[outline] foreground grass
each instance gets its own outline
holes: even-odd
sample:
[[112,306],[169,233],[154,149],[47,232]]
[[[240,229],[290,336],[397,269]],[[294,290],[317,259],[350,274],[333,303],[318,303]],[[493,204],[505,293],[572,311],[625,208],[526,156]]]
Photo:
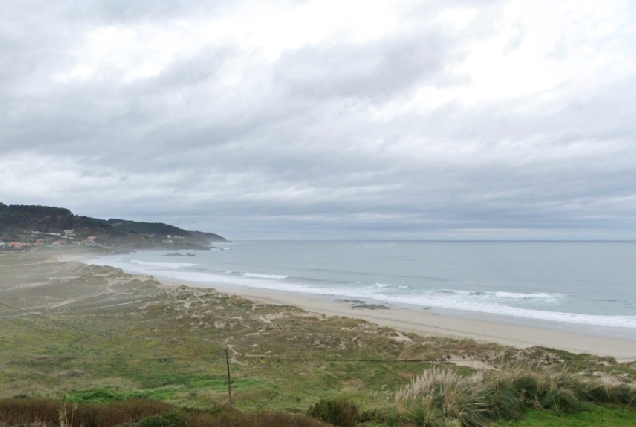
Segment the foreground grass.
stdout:
[[625,407],[590,405],[586,405],[581,412],[574,414],[570,414],[566,415],[550,411],[529,411],[523,420],[514,422],[500,422],[493,424],[493,427],[633,427],[636,423],[636,415],[635,411]]
[[452,370],[434,368],[426,371],[396,393],[396,401],[402,409],[403,418],[418,425],[435,427],[444,425],[449,422],[456,422],[465,427],[482,427],[499,420],[521,420],[529,409],[542,409],[561,414],[579,414],[589,403],[621,405],[632,413],[632,421],[636,422],[636,389],[630,384],[611,384],[599,379],[587,378],[564,371],[552,371],[548,370],[534,371],[527,368],[512,367],[505,370],[483,371],[463,376]]
[[155,401],[137,399],[109,404],[71,404],[39,399],[0,399],[0,426],[67,427],[109,427],[113,426],[160,427],[329,427],[326,423],[301,415],[263,412],[246,414],[226,406],[206,410],[186,409]]

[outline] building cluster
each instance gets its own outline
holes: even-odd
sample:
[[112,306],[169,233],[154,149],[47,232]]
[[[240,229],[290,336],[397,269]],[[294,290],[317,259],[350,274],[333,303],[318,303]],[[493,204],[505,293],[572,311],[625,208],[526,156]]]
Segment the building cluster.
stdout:
[[60,232],[45,232],[33,230],[24,230],[22,238],[14,241],[0,241],[0,250],[25,250],[31,248],[43,246],[61,246],[65,245],[88,246],[94,246],[98,244],[95,241],[98,236],[89,236],[79,239],[74,230],[64,230]]

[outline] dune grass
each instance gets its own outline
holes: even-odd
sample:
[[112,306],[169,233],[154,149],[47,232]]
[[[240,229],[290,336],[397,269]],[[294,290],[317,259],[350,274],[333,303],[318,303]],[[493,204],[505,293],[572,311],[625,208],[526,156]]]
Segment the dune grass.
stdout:
[[463,376],[454,371],[446,369],[431,369],[416,377],[406,386],[396,392],[396,402],[401,405],[406,418],[412,419],[423,425],[437,425],[445,420],[457,420],[462,426],[469,427],[485,426],[497,420],[519,420],[523,418],[527,409],[543,409],[562,414],[572,414],[580,412],[584,404],[617,404],[629,409],[636,408],[636,390],[632,385],[607,383],[600,379],[587,378],[564,371],[539,370],[535,371],[522,367],[512,367],[502,370],[480,371],[469,375]]

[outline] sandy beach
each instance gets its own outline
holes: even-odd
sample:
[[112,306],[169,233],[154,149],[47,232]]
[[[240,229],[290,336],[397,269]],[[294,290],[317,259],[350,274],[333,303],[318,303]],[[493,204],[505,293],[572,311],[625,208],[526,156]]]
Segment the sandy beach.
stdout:
[[[521,348],[540,346],[558,349],[576,353],[586,353],[614,357],[620,362],[636,360],[636,341],[632,340],[572,333],[479,320],[441,315],[416,310],[390,307],[386,309],[368,308],[354,308],[350,302],[308,295],[286,293],[248,288],[241,288],[210,284],[210,287],[222,292],[240,296],[267,304],[296,306],[308,311],[331,316],[341,316],[364,319],[382,326],[391,327],[404,332],[413,332],[423,335],[434,335],[473,339],[477,341],[490,342]],[[182,285],[200,288],[200,284],[178,282],[157,278],[165,284],[174,286]]]
[[[340,316],[363,319],[381,326],[387,326],[403,332],[412,332],[424,335],[446,336],[460,338],[467,338],[483,342],[492,342],[519,348],[539,346],[563,350],[575,353],[586,353],[616,358],[620,362],[636,361],[636,340],[568,332],[548,329],[438,314],[420,310],[386,305],[382,308],[365,308],[363,304],[353,304],[349,301],[334,298],[243,287],[235,287],[211,282],[205,286],[197,282],[176,281],[172,279],[152,276],[168,286],[209,287],[228,294],[237,295],[267,304],[296,306],[308,311],[329,316]],[[83,254],[66,254],[56,257],[61,261],[66,262],[70,261],[83,262],[88,258]],[[134,272],[127,272],[131,274],[139,274]]]

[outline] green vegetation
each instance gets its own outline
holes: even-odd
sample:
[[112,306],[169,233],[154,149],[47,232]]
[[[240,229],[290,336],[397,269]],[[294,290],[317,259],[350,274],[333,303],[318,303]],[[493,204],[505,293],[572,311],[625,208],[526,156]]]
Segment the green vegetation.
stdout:
[[[163,247],[177,249],[206,249],[212,241],[227,241],[218,234],[184,230],[178,227],[162,223],[137,222],[120,219],[104,220],[74,215],[70,210],[63,208],[33,205],[6,205],[0,202],[0,241],[14,241],[40,245],[54,243],[68,245],[81,242],[111,247],[130,248],[144,248]],[[83,240],[92,235],[90,242]],[[68,230],[70,234],[65,234],[63,230]]]
[[7,233],[20,233],[24,230],[30,230],[44,232],[59,232],[63,230],[74,229],[80,233],[96,235],[108,235],[114,232],[113,227],[104,222],[87,217],[74,215],[70,210],[63,208],[33,205],[7,205],[0,203],[0,232]]
[[633,409],[623,407],[611,406],[586,405],[579,413],[566,415],[557,412],[533,410],[529,411],[526,416],[522,421],[512,422],[500,422],[493,424],[493,427],[633,427],[636,422],[636,415]]
[[187,238],[188,240],[202,243],[206,243],[212,241],[226,241],[224,238],[214,233],[204,233],[196,231],[188,231],[175,226],[157,222],[139,222],[120,219],[110,219],[106,222],[117,230],[121,230],[138,234],[151,235],[157,235],[165,238],[166,236]]
[[132,426],[139,427],[187,427],[191,426],[222,427],[325,427],[329,425],[305,416],[281,413],[275,414],[264,412],[245,414],[225,405],[205,410],[182,408],[160,402],[138,399],[108,404],[72,404],[40,399],[22,399],[0,399],[0,426],[44,426],[91,427]]
[[309,409],[308,414],[310,416],[340,427],[355,427],[355,426],[360,418],[357,406],[343,399],[331,400],[322,399]]
[[627,407],[636,407],[636,389],[625,384],[611,384],[598,379],[586,378],[563,371],[555,371],[545,370],[535,371],[525,368],[512,367],[508,369],[476,372],[470,375],[460,375],[455,371],[444,369],[432,369],[413,379],[410,384],[397,392],[396,397],[397,402],[405,404],[405,413],[421,414],[418,420],[421,425],[435,425],[444,420],[458,420],[462,426],[471,427],[483,426],[498,420],[520,420],[524,415],[527,408],[548,409],[561,414],[579,413],[584,403],[608,403],[621,404]]
[[138,222],[119,219],[110,219],[106,222],[115,228],[139,234],[157,234],[165,236],[169,235],[180,236],[191,236],[191,233],[187,231],[174,226],[162,223]]
[[[154,401],[160,408],[120,422],[155,423],[171,422],[165,413],[183,412],[188,426],[217,425],[224,416],[241,425],[253,425],[279,417],[306,425],[413,426],[479,426],[504,420],[516,420],[523,427],[538,417],[565,420],[612,416],[634,419],[636,364],[588,355],[575,354],[539,347],[520,349],[462,339],[405,334],[356,319],[316,315],[290,306],[275,306],[226,295],[212,289],[165,286],[150,277],[130,275],[114,268],[56,261],[46,252],[0,254],[0,400],[27,402],[44,398],[57,414],[63,401],[71,408],[117,408]],[[228,410],[226,349],[229,353],[234,409]],[[16,418],[9,418],[0,404],[0,422],[15,423]],[[322,420],[322,425],[309,423],[303,414]],[[199,425],[197,417],[212,417]],[[593,406],[611,404],[616,407]]]

